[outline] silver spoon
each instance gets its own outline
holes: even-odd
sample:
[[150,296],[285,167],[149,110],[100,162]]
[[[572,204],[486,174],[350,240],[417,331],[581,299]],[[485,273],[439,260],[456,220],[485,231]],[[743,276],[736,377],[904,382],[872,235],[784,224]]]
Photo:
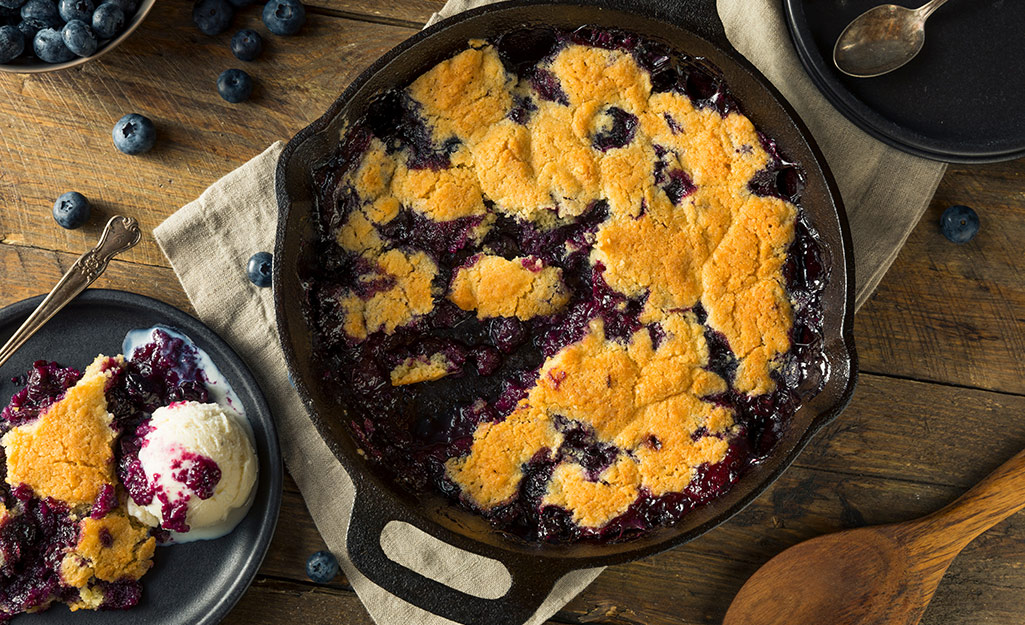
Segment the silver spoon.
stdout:
[[930,15],[949,0],[931,0],[916,10],[890,4],[878,6],[869,10],[853,20],[839,36],[833,51],[834,64],[844,73],[856,77],[874,77],[890,72],[904,65],[917,55],[923,47],[925,38],[924,25]]
[[57,284],[27,319],[0,349],[0,367],[4,364],[22,345],[65,306],[85,289],[101,275],[112,258],[136,245],[141,240],[141,232],[136,219],[117,215],[109,220],[96,246],[78,258]]

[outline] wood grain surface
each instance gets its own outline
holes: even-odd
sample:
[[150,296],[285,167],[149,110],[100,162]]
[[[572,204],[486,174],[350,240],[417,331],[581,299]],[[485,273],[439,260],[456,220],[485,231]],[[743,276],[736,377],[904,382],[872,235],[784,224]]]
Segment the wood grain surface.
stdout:
[[[719,624],[730,600],[748,576],[783,548],[828,531],[912,519],[942,507],[1025,445],[1025,220],[1025,160],[994,165],[950,168],[933,203],[877,292],[855,319],[863,375],[851,407],[813,442],[790,471],[743,513],[693,543],[641,561],[611,568],[555,617],[554,622],[646,625]],[[32,76],[0,75],[0,306],[47,291],[78,254],[92,245],[108,215],[119,212],[138,218],[146,233],[220,177],[280,139],[285,139],[318,116],[362,68],[416,30],[443,3],[432,0],[314,0],[303,33],[290,39],[266,35],[267,51],[256,63],[235,61],[226,45],[233,31],[210,38],[193,29],[187,0],[161,0],[133,38],[103,59],[66,72]],[[371,624],[370,619],[343,578],[323,587],[310,584],[302,572],[306,556],[323,545],[293,483],[286,484],[281,523],[259,577],[226,622],[230,624]],[[1025,518],[1017,514],[978,539],[955,560],[922,622],[932,625],[1014,625],[1025,621]],[[96,285],[143,293],[193,311],[152,237],[145,241],[112,265]],[[157,122],[157,149],[139,158],[122,155],[111,147],[110,129],[127,112],[143,113]],[[944,240],[936,224],[943,209],[956,202],[977,208],[983,229],[975,241],[959,247]],[[93,201],[96,213],[88,226],[76,231],[60,230],[49,215],[53,200],[66,190],[79,190]],[[214,89],[217,75],[228,67],[244,67],[259,83],[253,101],[234,106],[221,100]],[[255,4],[236,17],[234,28],[252,26],[264,33]]]

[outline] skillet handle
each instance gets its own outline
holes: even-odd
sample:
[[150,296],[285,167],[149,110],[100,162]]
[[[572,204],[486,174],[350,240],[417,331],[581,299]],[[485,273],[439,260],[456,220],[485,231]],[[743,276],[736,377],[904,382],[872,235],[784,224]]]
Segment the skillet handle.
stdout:
[[[635,10],[642,14],[651,16],[683,27],[695,33],[715,45],[728,51],[734,51],[733,47],[726,36],[723,24],[718,13],[716,0],[630,0]],[[609,6],[615,6],[618,2],[609,2]]]
[[485,599],[462,592],[433,579],[424,576],[390,559],[381,546],[380,537],[385,526],[392,520],[406,520],[407,515],[393,503],[383,498],[377,498],[371,487],[364,484],[358,488],[347,534],[347,548],[349,557],[357,569],[371,581],[403,600],[428,612],[465,625],[523,625],[543,603],[558,580],[573,568],[556,564],[549,558],[525,558],[521,556],[514,561],[501,563],[507,568],[512,580],[511,586],[505,595],[496,599]]

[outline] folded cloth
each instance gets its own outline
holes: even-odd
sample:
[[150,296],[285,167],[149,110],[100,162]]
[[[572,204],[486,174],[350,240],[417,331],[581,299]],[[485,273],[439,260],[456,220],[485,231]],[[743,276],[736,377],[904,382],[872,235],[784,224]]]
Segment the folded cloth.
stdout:
[[[372,617],[379,625],[437,624],[450,622],[423,612],[372,584],[351,565],[346,555],[345,540],[354,494],[352,481],[316,432],[288,378],[275,324],[271,291],[251,285],[245,275],[246,260],[255,252],[273,249],[277,214],[274,190],[275,166],[283,146],[281,141],[216,183],[160,225],[154,233],[201,319],[235,348],[257,376],[275,416],[286,466],[301,490],[315,524]],[[804,74],[789,41],[778,0],[719,0],[718,7],[731,42],[776,84],[809,125],[837,177],[851,221],[857,267],[857,302],[861,305],[879,281],[928,204],[945,166],[898,152],[865,135],[829,106]],[[509,579],[493,562],[453,548],[409,526],[390,526],[381,539],[386,552],[425,575],[483,597],[501,596]],[[529,623],[542,623],[591,582],[602,570],[590,569],[565,575]],[[481,0],[451,0],[434,19],[482,4]]]

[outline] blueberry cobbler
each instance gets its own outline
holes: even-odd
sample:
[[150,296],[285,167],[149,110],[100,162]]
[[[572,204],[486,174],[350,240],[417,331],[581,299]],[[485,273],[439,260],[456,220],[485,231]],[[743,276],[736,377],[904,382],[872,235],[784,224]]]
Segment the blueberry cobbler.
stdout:
[[[232,473],[186,444],[168,456],[178,472],[168,471],[177,488],[164,488],[169,480],[146,470],[141,461],[160,430],[155,424],[161,410],[211,405],[211,387],[187,341],[157,329],[146,344],[133,351],[128,358],[99,356],[83,371],[40,360],[18,381],[23,385],[0,415],[0,624],[19,613],[43,611],[54,603],[65,603],[72,609],[125,609],[137,604],[141,596],[140,578],[151,568],[156,545],[172,538],[175,530],[188,532],[189,498],[210,499],[221,486],[221,473]],[[152,521],[137,511],[155,497],[162,498],[163,517]]]
[[320,240],[300,268],[316,357],[364,453],[415,493],[433,488],[487,518],[495,527],[530,541],[621,541],[676,521],[690,509],[727,491],[746,468],[768,455],[804,396],[814,393],[821,364],[819,296],[828,273],[813,231],[799,206],[803,175],[743,114],[714,69],[705,63],[628,33],[584,27],[576,32],[525,30],[491,41],[474,41],[400,90],[380,95],[367,116],[348,126],[332,159],[314,172]]

